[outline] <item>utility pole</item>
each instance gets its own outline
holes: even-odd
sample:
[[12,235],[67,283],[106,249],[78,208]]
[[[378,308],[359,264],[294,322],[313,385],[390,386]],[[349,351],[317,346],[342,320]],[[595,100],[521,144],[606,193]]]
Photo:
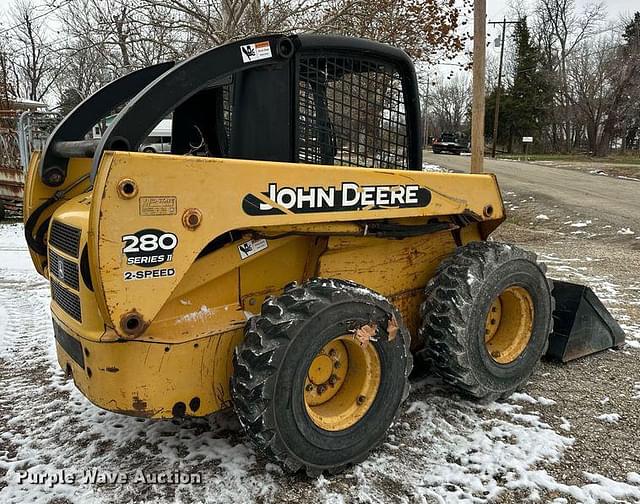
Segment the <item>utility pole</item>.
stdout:
[[423,149],[426,149],[428,147],[429,129],[428,107],[429,93],[430,77],[428,76],[427,78],[425,100],[424,103],[424,119],[423,132],[424,138],[423,145]]
[[473,88],[472,117],[471,146],[472,150],[471,161],[471,173],[482,173],[484,160],[484,127],[485,105],[485,68],[486,46],[486,0],[474,0],[474,33],[473,56]]
[[492,153],[491,154],[492,158],[496,158],[496,149],[498,129],[501,92],[502,71],[506,29],[506,24],[516,24],[518,21],[508,21],[504,17],[502,22],[497,22],[493,21],[488,23],[492,25],[502,24],[502,30],[500,52],[499,68],[498,81],[496,93],[493,126]]

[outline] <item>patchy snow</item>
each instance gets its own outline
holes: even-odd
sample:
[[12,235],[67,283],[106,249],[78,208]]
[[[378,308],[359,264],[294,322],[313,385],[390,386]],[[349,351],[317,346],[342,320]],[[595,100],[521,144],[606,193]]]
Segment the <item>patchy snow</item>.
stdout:
[[432,172],[449,173],[452,171],[439,165],[423,162],[422,169],[423,172]]
[[620,419],[620,415],[616,413],[608,413],[606,414],[602,414],[596,417],[596,419],[607,423],[617,423]]
[[[630,471],[625,482],[586,472],[584,485],[567,485],[553,478],[545,469],[551,464],[562,464],[563,452],[575,442],[565,434],[571,429],[565,417],[557,431],[525,407],[553,405],[552,400],[523,393],[514,394],[507,402],[480,404],[461,399],[432,378],[416,383],[398,422],[392,426],[384,444],[365,461],[337,478],[326,476],[314,480],[286,475],[278,465],[256,455],[231,412],[204,418],[181,421],[157,421],[128,417],[100,410],[81,395],[57,365],[50,316],[48,283],[33,271],[19,225],[0,225],[0,464],[0,500],[1,504],[46,503],[57,501],[101,503],[114,502],[260,502],[297,500],[307,502],[389,502],[389,487],[401,501],[480,503],[495,502],[504,491],[521,490],[533,500],[546,491],[557,492],[554,503],[567,502],[567,497],[583,503],[640,501],[640,474]],[[541,258],[550,265],[551,276],[577,278],[591,285],[626,326],[628,339],[640,341],[640,328],[625,316],[621,300],[637,298],[637,290],[624,290],[609,279],[589,277],[582,262],[549,255]],[[199,475],[201,484],[151,485],[132,482],[98,484],[85,480],[85,471],[96,470],[133,477],[136,471]],[[23,470],[30,475],[52,475],[46,484],[18,483]],[[77,477],[74,482],[54,482],[52,478],[63,470]],[[211,308],[203,305],[189,316],[207,316]],[[635,399],[640,399],[640,381],[634,385]]]
[[22,224],[13,223],[15,224],[4,224],[0,225],[0,265],[3,269],[18,270],[26,270],[33,271],[33,266],[28,251]]
[[176,319],[176,323],[191,322],[202,321],[214,315],[215,309],[210,308],[205,305],[202,305],[199,310],[186,314]]
[[586,221],[581,221],[570,224],[572,228],[573,227],[577,227],[579,228],[581,227],[585,227],[591,224],[592,224],[592,220],[584,220]]
[[469,269],[467,279],[467,283],[468,285],[472,285],[477,279],[472,273]]
[[616,234],[627,235],[632,235],[636,233],[629,228],[622,228],[616,232],[618,233]]
[[549,220],[549,217],[547,215],[543,214],[540,214],[535,217],[535,218],[539,220]]
[[559,427],[565,431],[568,432],[571,430],[571,425],[569,421],[564,417],[560,417],[561,423]]
[[627,288],[623,288],[606,276],[595,276],[588,274],[588,267],[583,265],[586,260],[578,258],[569,259],[559,257],[555,254],[540,254],[540,260],[548,265],[548,275],[552,278],[569,281],[589,286],[606,306],[625,332],[625,344],[627,348],[640,349],[640,321],[632,319],[628,314],[625,306],[639,301],[635,284]]
[[527,402],[533,404],[538,404],[544,406],[548,406],[555,405],[556,401],[539,396],[537,399],[525,393],[516,392],[508,398],[513,401]]

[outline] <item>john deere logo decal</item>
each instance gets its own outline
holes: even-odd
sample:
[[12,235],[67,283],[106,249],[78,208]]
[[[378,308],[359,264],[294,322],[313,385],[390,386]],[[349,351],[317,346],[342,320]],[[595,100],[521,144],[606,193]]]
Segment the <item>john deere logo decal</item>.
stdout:
[[276,215],[283,214],[286,210],[296,213],[309,213],[383,209],[388,208],[408,208],[425,207],[430,203],[431,195],[429,190],[418,185],[361,185],[350,182],[343,182],[340,187],[278,187],[276,183],[270,183],[266,192],[262,192],[260,197],[253,194],[248,194],[243,198],[242,206],[245,213],[252,216],[263,215]]

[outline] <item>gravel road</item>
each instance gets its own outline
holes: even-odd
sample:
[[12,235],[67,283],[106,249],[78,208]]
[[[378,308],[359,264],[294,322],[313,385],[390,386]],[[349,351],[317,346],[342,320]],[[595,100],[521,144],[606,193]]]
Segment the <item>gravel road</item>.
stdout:
[[[520,195],[531,195],[541,200],[546,207],[557,205],[574,212],[581,212],[607,220],[608,224],[614,222],[623,227],[635,228],[640,231],[640,181],[602,176],[566,167],[562,168],[535,163],[530,163],[507,160],[496,160],[485,158],[485,171],[495,173],[503,192],[510,191]],[[457,171],[470,172],[470,157],[424,152],[424,161]],[[594,163],[592,171],[597,171],[599,166]]]

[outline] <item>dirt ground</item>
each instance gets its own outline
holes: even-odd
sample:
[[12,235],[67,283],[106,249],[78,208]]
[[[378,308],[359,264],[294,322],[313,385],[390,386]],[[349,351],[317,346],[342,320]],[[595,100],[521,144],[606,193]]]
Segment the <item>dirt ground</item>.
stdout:
[[[601,474],[613,479],[624,479],[629,472],[640,469],[640,444],[637,439],[640,428],[640,403],[637,399],[640,376],[640,353],[636,350],[624,348],[605,352],[565,364],[561,364],[545,361],[528,386],[527,393],[533,396],[542,396],[555,400],[556,404],[537,411],[543,421],[560,430],[569,423],[569,433],[576,441],[563,455],[562,462],[547,469],[555,479],[569,485],[584,481],[584,472]],[[606,236],[588,240],[580,238],[558,240],[558,231],[534,229],[520,225],[506,224],[495,235],[495,239],[517,243],[540,253],[552,253],[562,257],[580,256],[591,258],[588,275],[608,277],[622,289],[630,289],[631,294],[625,304],[627,313],[636,324],[640,321],[640,304],[638,296],[640,292],[640,257],[638,244],[628,240],[620,240],[612,243]],[[614,410],[620,417],[619,422],[614,424],[604,423],[596,417]],[[513,213],[514,220],[523,222],[532,217],[533,208]],[[517,497],[505,495],[498,502],[518,502]],[[576,282],[580,282],[582,275],[575,275]]]

